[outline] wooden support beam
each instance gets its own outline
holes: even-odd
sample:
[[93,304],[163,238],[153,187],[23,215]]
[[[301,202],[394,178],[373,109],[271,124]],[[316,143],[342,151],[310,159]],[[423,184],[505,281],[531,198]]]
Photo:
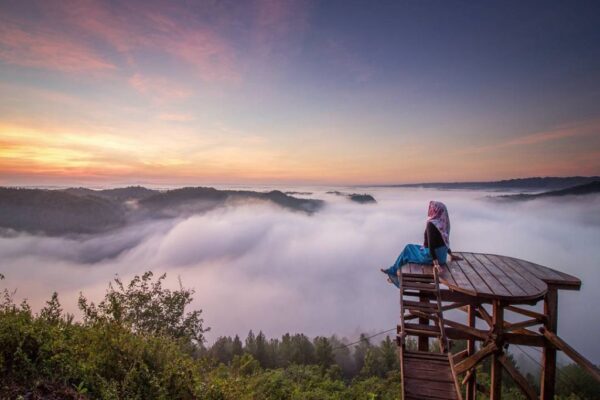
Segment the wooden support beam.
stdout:
[[490,338],[490,333],[485,331],[479,330],[457,322],[449,320],[444,320],[445,325],[446,325],[456,329],[457,330],[465,332],[465,333],[476,337],[482,340],[486,340]]
[[525,316],[529,316],[529,317],[538,319],[541,323],[544,323],[547,319],[545,315],[531,310],[525,309],[515,306],[510,305],[505,307],[505,309]]
[[[464,377],[461,383],[463,386],[467,384],[471,379],[476,372],[476,370],[475,368],[468,370]],[[469,396],[469,392],[467,390],[467,396]]]
[[[419,336],[418,339],[418,350],[421,351],[429,351],[429,338],[425,336]],[[425,303],[430,303],[429,301],[429,297],[424,293],[419,298],[420,302]],[[424,325],[429,325],[429,318],[421,317],[419,319],[419,324]]]
[[459,400],[462,400],[462,396],[461,389],[459,384],[458,375],[455,368],[455,364],[452,356],[450,354],[448,358],[450,367],[452,373],[454,382],[455,390]]
[[[517,333],[525,335],[534,336],[538,335],[539,334],[535,332],[525,328],[519,328],[512,330],[513,333]],[[505,328],[509,328],[508,327],[505,323]]]
[[453,362],[456,363],[457,363],[463,360],[467,357],[469,356],[468,350],[466,349],[452,355]]
[[467,306],[465,303],[459,302],[452,302],[454,303],[447,304],[441,307],[442,311],[446,311]]
[[[492,354],[491,373],[490,400],[501,400],[501,395],[502,371],[502,366],[499,357],[502,355],[501,348]],[[496,343],[502,344],[502,336],[504,324],[504,311],[503,306],[497,299],[493,303],[493,313],[492,317],[493,327],[493,332],[496,336]]]
[[596,380],[600,381],[600,369],[584,357],[578,352],[556,335],[541,326],[540,331],[549,342],[554,346],[565,353],[568,356],[575,362],[591,374]]
[[477,316],[478,316],[482,319],[491,327],[493,326],[493,322],[492,318],[482,305],[480,305],[477,310]]
[[482,303],[483,299],[468,295],[458,292],[444,289],[440,289],[440,299],[445,302],[459,302],[467,304],[478,305]]
[[[446,302],[458,302],[466,304],[478,305],[482,303],[482,299],[464,294],[459,292],[444,289],[440,289],[440,297],[441,301]],[[405,295],[410,293],[410,295],[414,295],[426,297],[431,300],[437,299],[435,291],[431,289],[431,285],[424,283],[414,282],[410,284],[414,287],[405,288]],[[419,289],[424,286],[429,288],[423,291]],[[416,286],[421,285],[423,286]]]
[[502,365],[522,391],[529,400],[533,400],[537,399],[537,395],[536,391],[516,368],[512,364],[509,360],[505,355],[499,356],[499,360]]
[[547,344],[543,336],[535,334],[536,335],[517,333],[510,333],[504,333],[503,338],[505,343],[528,346],[539,347],[543,347]]
[[[468,379],[462,382],[464,386],[466,382],[466,400],[475,400],[477,391],[476,386],[476,374],[475,369],[471,369],[467,375]],[[474,306],[470,305],[467,310],[467,322],[469,327],[475,329],[476,315],[476,310]],[[466,349],[468,356],[474,355],[475,351],[475,340],[470,338],[467,342],[467,349]]]
[[492,342],[480,349],[479,351],[460,362],[455,365],[455,370],[457,375],[464,373],[470,369],[474,367],[485,358],[497,350],[497,345],[493,342]]
[[536,318],[532,319],[521,321],[514,323],[505,322],[504,326],[506,331],[514,331],[519,330],[523,328],[532,326],[537,325],[538,325],[542,322]]
[[[540,400],[553,400],[555,393],[556,363],[556,348],[548,342],[543,350],[542,359],[541,389]],[[545,326],[546,330],[556,334],[557,326],[558,298],[558,293],[557,288],[549,285],[544,302],[544,313],[547,319]]]

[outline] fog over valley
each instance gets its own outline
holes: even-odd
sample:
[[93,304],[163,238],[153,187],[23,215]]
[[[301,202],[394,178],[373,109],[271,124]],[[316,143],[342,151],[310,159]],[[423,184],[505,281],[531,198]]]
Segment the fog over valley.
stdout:
[[[398,319],[398,292],[378,270],[393,263],[406,243],[422,243],[428,200],[442,200],[448,207],[452,224],[451,241],[453,250],[501,254],[526,259],[576,276],[583,281],[581,292],[559,291],[559,335],[594,362],[600,362],[600,349],[595,343],[595,333],[600,332],[600,320],[584,316],[600,298],[596,286],[600,280],[600,266],[595,250],[600,242],[600,198],[598,194],[533,199],[528,201],[500,201],[488,197],[499,193],[480,190],[442,190],[418,188],[361,188],[358,192],[370,194],[377,201],[364,204],[330,192],[332,188],[297,187],[288,189],[303,206],[308,199],[325,200],[309,210],[286,206],[264,198],[238,198],[202,208],[178,208],[160,217],[139,216],[115,228],[93,233],[37,234],[9,230],[0,237],[0,271],[6,278],[0,285],[17,290],[15,299],[26,298],[36,310],[56,291],[66,311],[79,315],[76,302],[80,291],[93,300],[100,300],[115,273],[125,280],[150,269],[156,274],[167,272],[168,285],[176,287],[179,276],[184,286],[196,289],[193,307],[202,308],[210,342],[222,335],[246,335],[249,330],[263,330],[267,336],[278,336],[286,332],[301,332],[311,336],[336,334],[354,339],[362,332],[377,332],[394,327]],[[333,188],[342,193],[357,193],[357,188]]]

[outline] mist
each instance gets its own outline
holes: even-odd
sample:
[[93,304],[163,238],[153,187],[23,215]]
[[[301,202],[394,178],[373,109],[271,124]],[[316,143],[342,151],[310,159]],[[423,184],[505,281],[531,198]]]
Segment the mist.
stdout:
[[0,270],[6,277],[1,286],[16,290],[16,300],[26,298],[36,310],[57,290],[64,310],[79,315],[76,302],[80,292],[95,302],[102,297],[110,280],[117,274],[125,280],[144,271],[167,272],[168,286],[176,286],[180,277],[184,286],[196,290],[192,307],[203,309],[204,325],[212,327],[207,336],[209,344],[221,335],[246,335],[250,329],[263,331],[268,336],[278,336],[287,332],[301,332],[311,336],[337,334],[353,339],[361,332],[373,332],[394,328],[398,319],[398,293],[379,270],[392,264],[406,243],[422,243],[428,201],[434,199],[447,203],[452,223],[451,248],[456,251],[488,252],[518,257],[575,275],[583,281],[582,291],[559,291],[559,335],[594,362],[600,362],[600,349],[595,343],[595,336],[600,333],[600,318],[589,318],[590,310],[600,298],[596,286],[600,281],[600,263],[595,251],[600,241],[600,196],[517,202],[491,200],[487,192],[388,188],[367,190],[377,199],[377,204],[358,204],[341,197],[324,193],[330,188],[294,188],[314,192],[309,197],[327,200],[326,207],[314,214],[295,212],[265,203],[235,203],[192,216],[145,221],[105,234],[53,238],[20,234],[0,238]]

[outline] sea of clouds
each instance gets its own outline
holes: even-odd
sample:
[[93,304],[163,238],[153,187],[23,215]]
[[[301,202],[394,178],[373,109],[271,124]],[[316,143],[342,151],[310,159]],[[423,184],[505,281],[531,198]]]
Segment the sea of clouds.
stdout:
[[117,274],[124,280],[148,270],[168,274],[168,285],[176,288],[179,276],[184,286],[196,289],[193,307],[202,309],[206,325],[212,327],[207,337],[210,344],[217,336],[238,334],[243,338],[250,329],[264,331],[267,336],[278,336],[286,332],[301,332],[311,336],[336,334],[355,339],[360,332],[376,332],[395,327],[398,317],[398,293],[378,269],[391,265],[406,243],[422,243],[428,200],[438,200],[447,203],[452,223],[451,243],[454,250],[496,253],[522,258],[572,274],[583,280],[581,292],[561,291],[559,295],[559,334],[595,363],[600,362],[600,349],[594,342],[600,331],[600,318],[593,317],[600,300],[600,263],[598,253],[600,242],[600,197],[566,198],[520,202],[492,201],[487,192],[390,188],[367,189],[377,200],[377,204],[356,204],[343,197],[326,194],[323,188],[295,188],[294,190],[314,192],[309,197],[327,200],[325,208],[312,215],[287,210],[267,204],[237,204],[190,217],[146,221],[106,234],[82,237],[54,238],[26,235],[0,237],[0,270],[6,277],[0,286],[16,290],[16,299],[26,298],[36,310],[57,290],[65,310],[77,314],[77,299],[80,292],[95,301],[102,297],[110,280]]

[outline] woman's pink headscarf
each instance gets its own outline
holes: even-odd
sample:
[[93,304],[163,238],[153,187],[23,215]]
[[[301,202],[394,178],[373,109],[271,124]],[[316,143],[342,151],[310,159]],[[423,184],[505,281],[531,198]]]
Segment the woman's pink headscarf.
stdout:
[[430,201],[429,206],[428,213],[427,222],[431,222],[439,231],[446,246],[450,248],[449,236],[450,230],[450,222],[448,212],[446,206],[442,202],[434,201]]

